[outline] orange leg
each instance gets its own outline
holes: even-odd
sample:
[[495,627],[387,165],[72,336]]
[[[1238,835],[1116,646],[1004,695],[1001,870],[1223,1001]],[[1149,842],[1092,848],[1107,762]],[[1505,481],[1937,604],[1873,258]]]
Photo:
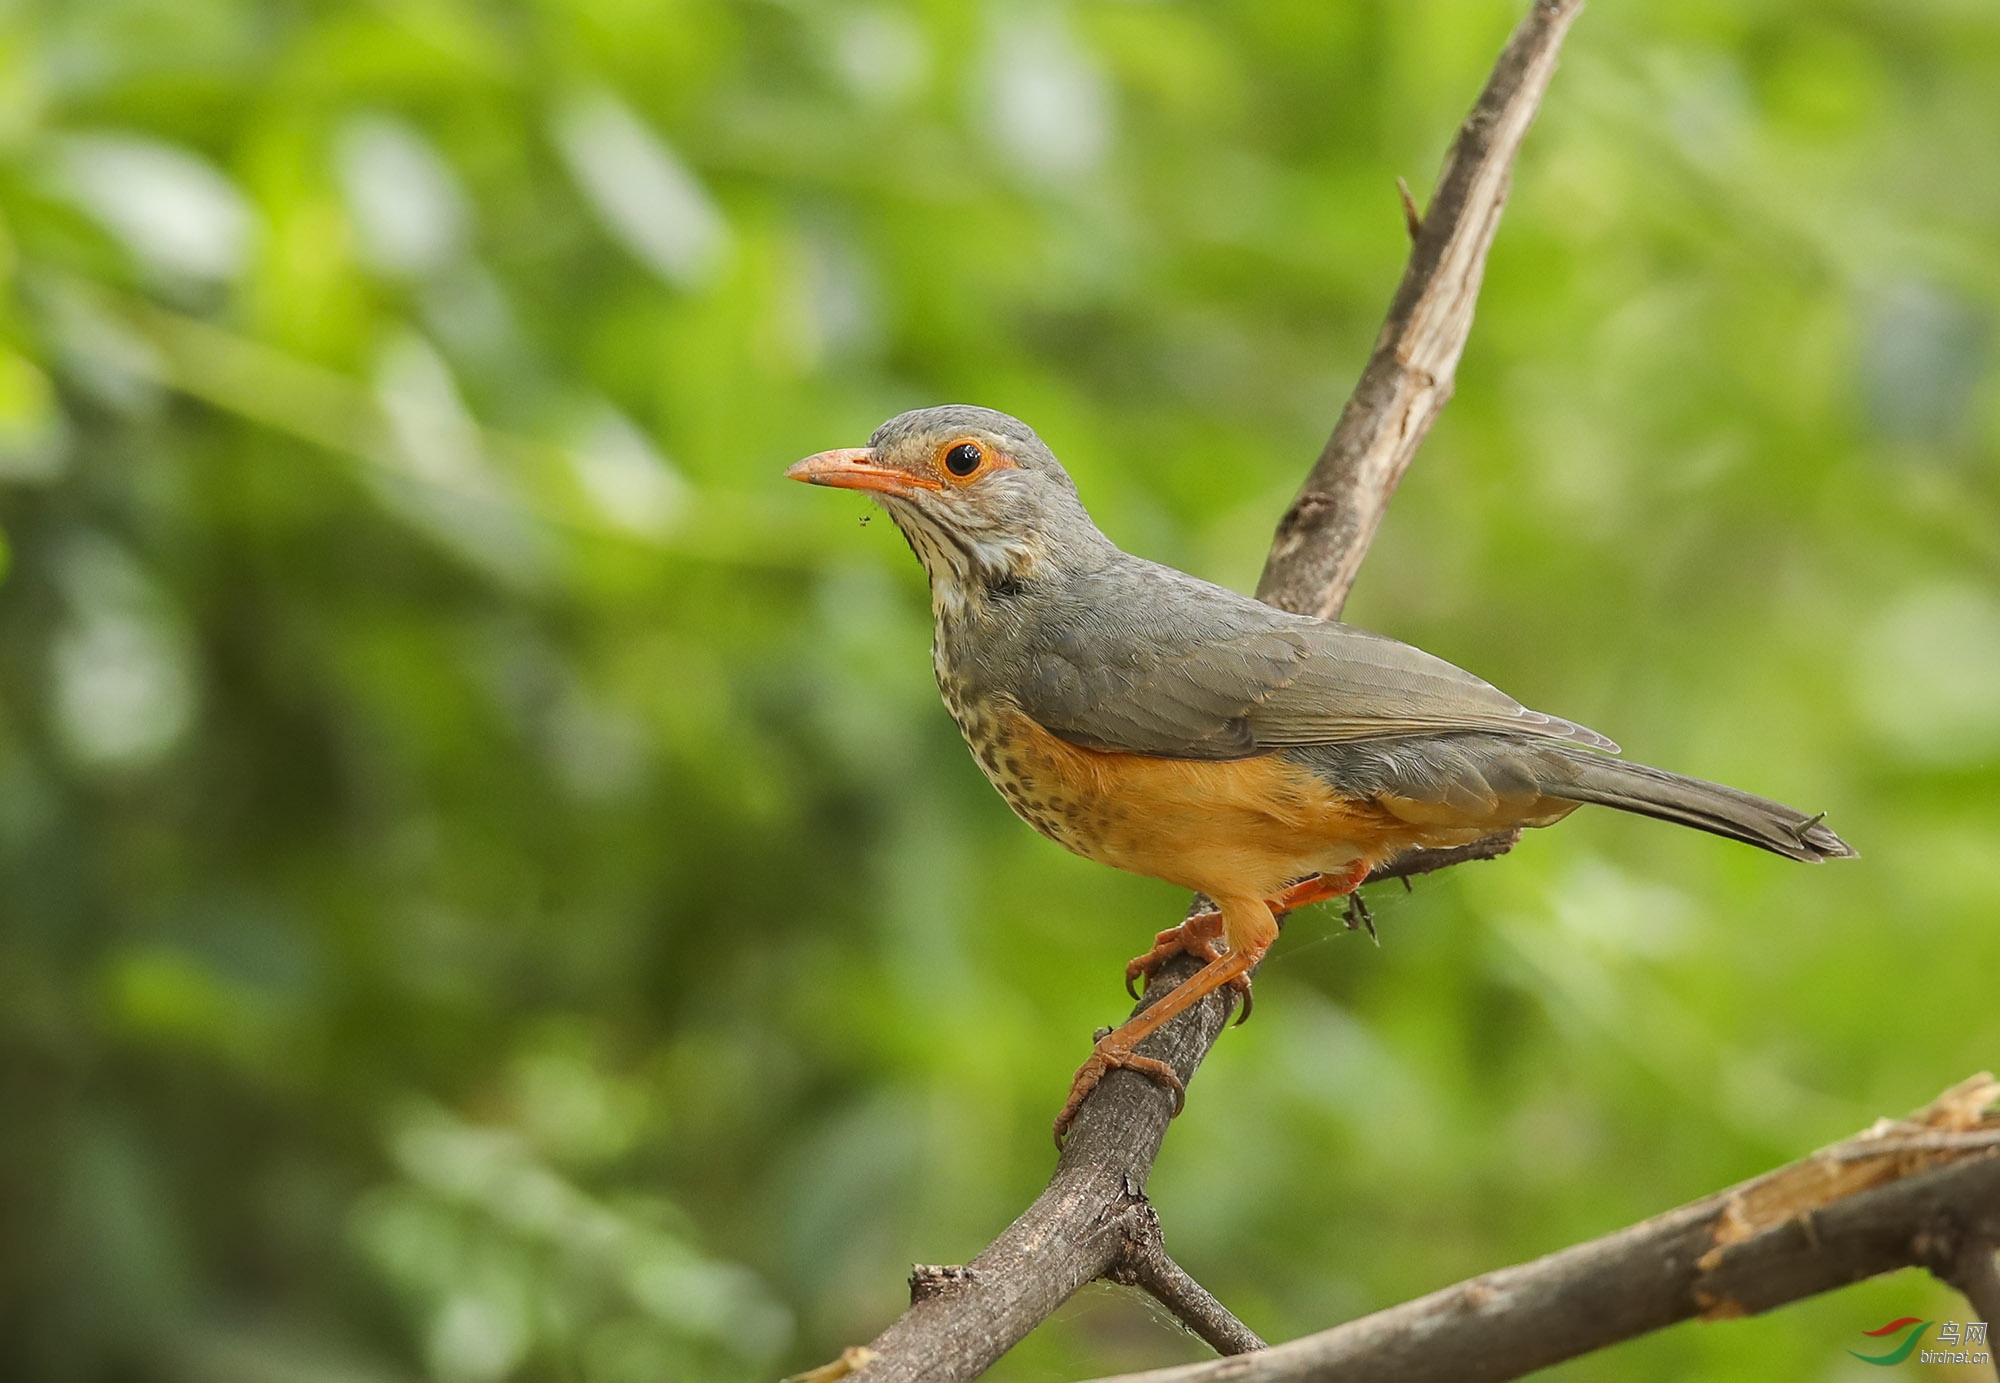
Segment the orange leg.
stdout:
[[[1130,1068],[1168,1088],[1175,1096],[1175,1114],[1184,1106],[1184,1088],[1176,1073],[1163,1061],[1139,1055],[1135,1049],[1141,1041],[1221,987],[1246,978],[1268,951],[1280,931],[1271,903],[1254,897],[1219,898],[1219,921],[1206,923],[1196,937],[1207,950],[1215,948],[1215,938],[1203,934],[1211,927],[1220,932],[1224,949],[1198,972],[1101,1039],[1074,1078],[1069,1096],[1055,1122],[1054,1133],[1059,1147],[1086,1098],[1110,1069]],[[1293,908],[1306,900],[1352,890],[1366,874],[1367,866],[1361,864],[1336,879],[1320,879],[1285,891],[1276,902]]]
[[1258,944],[1248,944],[1223,954],[1148,1008],[1098,1041],[1091,1055],[1078,1070],[1067,1101],[1055,1121],[1054,1132],[1058,1148],[1086,1098],[1110,1069],[1133,1069],[1169,1089],[1175,1096],[1175,1115],[1184,1107],[1184,1085],[1168,1063],[1136,1054],[1136,1044],[1222,986],[1244,975],[1260,961],[1277,933],[1274,920],[1268,924],[1269,935]]
[[[1152,949],[1128,962],[1125,973],[1127,991],[1136,999],[1140,996],[1135,982],[1142,975],[1148,978],[1162,965],[1176,954],[1191,954],[1213,963],[1223,951],[1217,945],[1221,931],[1221,913],[1209,910],[1190,917],[1179,926],[1159,933]],[[1278,920],[1303,906],[1352,893],[1366,877],[1373,865],[1365,861],[1356,861],[1346,872],[1337,875],[1317,874],[1293,884],[1265,903]],[[1251,984],[1248,974],[1240,974],[1229,982],[1244,1000],[1237,1024],[1247,1021],[1252,1007]]]
[[1204,968],[1128,1021],[1101,1038],[1074,1078],[1070,1094],[1053,1127],[1058,1148],[1085,1100],[1110,1069],[1131,1069],[1167,1088],[1175,1097],[1175,1116],[1185,1107],[1185,1087],[1169,1063],[1137,1054],[1136,1044],[1224,985],[1240,985],[1245,995],[1245,1017],[1248,1011],[1248,977],[1278,936],[1278,918],[1303,905],[1354,892],[1373,867],[1363,859],[1339,875],[1316,875],[1291,886],[1272,899],[1234,904],[1235,924],[1231,925],[1229,903],[1219,911],[1199,914],[1156,938],[1156,949],[1135,961],[1127,976],[1148,972],[1177,951],[1188,950],[1208,960]]

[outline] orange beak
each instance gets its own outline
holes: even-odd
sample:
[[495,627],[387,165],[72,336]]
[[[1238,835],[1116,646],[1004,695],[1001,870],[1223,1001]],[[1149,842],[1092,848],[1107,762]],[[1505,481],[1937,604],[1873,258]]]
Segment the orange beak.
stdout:
[[899,496],[908,496],[920,489],[941,489],[936,481],[896,468],[877,464],[871,448],[848,448],[821,452],[795,463],[785,473],[787,477],[802,482],[839,488],[874,491]]

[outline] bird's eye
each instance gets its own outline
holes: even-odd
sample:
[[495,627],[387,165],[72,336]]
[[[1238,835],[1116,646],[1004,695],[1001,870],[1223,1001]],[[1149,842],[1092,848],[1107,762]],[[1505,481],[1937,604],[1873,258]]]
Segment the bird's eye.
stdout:
[[945,454],[944,461],[946,468],[954,475],[960,477],[969,476],[978,469],[984,458],[980,447],[975,444],[967,442],[956,445]]

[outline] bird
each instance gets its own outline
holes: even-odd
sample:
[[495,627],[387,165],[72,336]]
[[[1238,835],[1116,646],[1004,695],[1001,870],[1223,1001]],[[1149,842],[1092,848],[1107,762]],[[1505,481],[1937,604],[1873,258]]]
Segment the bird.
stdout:
[[1312,902],[1352,894],[1375,867],[1414,849],[1457,847],[1500,831],[1551,825],[1590,803],[1702,830],[1807,863],[1856,855],[1818,816],[1736,789],[1618,758],[1619,746],[1593,729],[1528,708],[1486,681],[1414,646],[1343,623],[1285,611],[1118,548],[1092,521],[1069,474],[1031,426],[998,410],[953,403],[905,412],[880,425],[864,447],[821,451],[789,467],[789,479],[868,493],[887,512],[927,572],[934,628],[933,670],[943,701],[982,770],[1011,808],[1040,834],[1086,859],[1188,888],[1212,901],[1127,965],[1128,984],[1183,951],[1205,962],[1188,980],[1097,1040],[1054,1124],[1058,1146],[1088,1094],[1111,1069],[1131,1069],[1170,1089],[1178,1113],[1185,1095],[1171,1066],[1134,1050],[1145,1037],[1225,984],[1248,996],[1249,976],[1276,939],[1283,914]]

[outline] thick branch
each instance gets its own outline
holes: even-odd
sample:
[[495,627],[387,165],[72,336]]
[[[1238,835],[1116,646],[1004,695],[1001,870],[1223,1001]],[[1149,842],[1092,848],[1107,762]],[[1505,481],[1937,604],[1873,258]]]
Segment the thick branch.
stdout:
[[[1918,1265],[1978,1285],[1980,1267],[1965,1248],[2000,1238],[2000,1113],[1983,1113],[2000,1093],[1990,1074],[1961,1083],[1907,1121],[1879,1127],[1793,1164],[1601,1239],[1480,1277],[1327,1331],[1237,1359],[1129,1375],[1096,1383],[1277,1383],[1366,1378],[1376,1383],[1509,1379],[1696,1316],[1713,1321],[1753,1314],[1895,1269]],[[1972,1136],[1911,1151],[1904,1133],[1939,1128]]]
[[[1279,529],[1258,595],[1287,609],[1333,613],[1341,607],[1396,484],[1449,392],[1508,185],[1511,163],[1553,71],[1556,52],[1582,0],[1538,0],[1508,42],[1483,93],[1457,136],[1371,359],[1329,443]],[[909,1310],[866,1348],[849,1369],[870,1380],[924,1380],[947,1383],[974,1378],[1081,1286],[1126,1261],[1145,1233],[1143,1192],[1172,1110],[1169,1097],[1147,1079],[1123,1070],[1110,1072],[1081,1107],[1049,1187],[961,1276],[928,1280]],[[1170,1063],[1187,1082],[1233,1011],[1233,996],[1225,989],[1148,1038],[1141,1051]],[[1200,962],[1178,957],[1151,977],[1142,1008],[1193,974]],[[1154,1295],[1194,1303],[1185,1274],[1161,1270]],[[1431,858],[1394,862],[1385,877],[1402,877],[1453,861]],[[1218,1317],[1194,1311],[1219,1329],[1211,1343],[1225,1347]],[[1506,847],[1489,840],[1468,849],[1496,854]],[[1256,1338],[1235,1322],[1246,1345]]]

